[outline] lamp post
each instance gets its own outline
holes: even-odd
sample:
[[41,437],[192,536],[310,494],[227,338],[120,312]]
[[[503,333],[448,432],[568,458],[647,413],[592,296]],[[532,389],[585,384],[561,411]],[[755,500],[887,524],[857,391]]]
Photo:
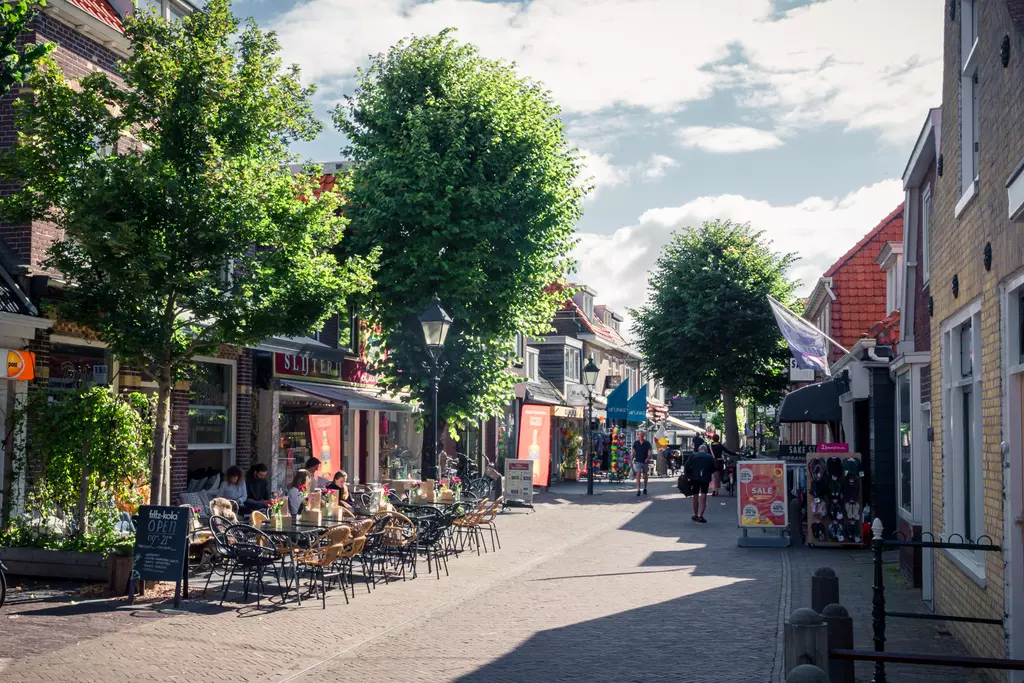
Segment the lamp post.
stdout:
[[592,355],[588,360],[586,365],[583,369],[583,375],[584,383],[588,393],[587,434],[585,453],[587,460],[587,495],[593,495],[594,478],[592,448],[592,429],[593,393],[600,371],[599,367],[595,363]]
[[438,396],[441,365],[440,358],[452,320],[440,305],[440,300],[435,296],[432,302],[419,318],[422,328],[427,349],[431,359],[430,369],[433,395],[433,405],[432,414],[434,443],[427,469],[423,474],[422,479],[437,479],[437,471],[440,441],[438,430]]

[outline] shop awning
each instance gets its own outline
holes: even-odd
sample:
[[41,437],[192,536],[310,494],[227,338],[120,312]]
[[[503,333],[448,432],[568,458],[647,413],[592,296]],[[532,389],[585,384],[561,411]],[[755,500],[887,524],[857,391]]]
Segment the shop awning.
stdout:
[[413,405],[395,399],[373,393],[373,391],[327,384],[282,380],[281,384],[286,387],[312,396],[328,400],[333,403],[345,405],[352,410],[413,412]]
[[839,389],[835,381],[830,380],[803,387],[792,392],[785,397],[781,406],[778,419],[780,423],[801,423],[805,422],[820,423],[841,422],[842,414],[839,399]]

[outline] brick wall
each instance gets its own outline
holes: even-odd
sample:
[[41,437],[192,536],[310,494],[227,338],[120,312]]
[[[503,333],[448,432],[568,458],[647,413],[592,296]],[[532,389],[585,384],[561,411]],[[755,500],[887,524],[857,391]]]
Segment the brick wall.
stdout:
[[[117,67],[118,58],[115,53],[70,27],[45,14],[40,14],[18,40],[25,43],[51,42],[57,44],[51,55],[69,79],[76,79],[98,71],[103,71],[112,76],[115,82],[122,83]],[[60,232],[53,224],[38,221],[31,224],[0,224],[0,236],[19,263],[37,266],[45,259],[46,251],[53,242],[60,237]],[[12,93],[0,100],[0,152],[10,149],[16,139],[13,105],[16,95]],[[0,183],[0,194],[9,194],[17,190],[17,185],[10,183]]]
[[171,503],[176,504],[178,494],[184,492],[187,486],[188,472],[188,421],[189,387],[188,382],[179,382],[172,391],[171,407]]
[[[945,321],[969,304],[981,302],[981,348],[974,365],[982,374],[982,445],[984,500],[984,532],[1000,545],[1003,538],[1003,468],[1000,450],[1002,410],[1000,315],[998,284],[1024,264],[1024,235],[1019,225],[1010,225],[1004,181],[1024,152],[1024,66],[1020,36],[1013,27],[1005,2],[981,2],[980,9],[979,79],[981,90],[979,109],[981,142],[979,192],[957,219],[953,211],[960,197],[960,12],[954,22],[949,19],[948,7],[942,9],[944,25],[944,52],[942,138],[943,176],[936,180],[933,202],[930,293],[934,300],[934,316],[931,326],[932,361],[931,386],[932,419],[936,437],[932,445],[933,467],[933,521],[936,531],[944,531],[942,430],[943,411],[941,387],[941,327]],[[978,584],[942,553],[935,554],[935,608],[937,612],[1003,619],[1004,613],[1004,557],[999,553],[986,553],[984,586]],[[996,657],[1006,656],[1005,634],[1003,628],[965,624],[949,624],[954,634],[974,655]],[[1006,33],[1015,36],[1009,67],[1004,69],[999,59],[999,45]],[[993,255],[991,273],[983,267],[983,250],[990,241]],[[954,297],[951,283],[955,274],[959,282],[959,296]]]
[[236,410],[236,464],[246,471],[254,460],[253,429],[254,416],[253,391],[253,351],[245,348],[238,356],[236,385],[237,389]]

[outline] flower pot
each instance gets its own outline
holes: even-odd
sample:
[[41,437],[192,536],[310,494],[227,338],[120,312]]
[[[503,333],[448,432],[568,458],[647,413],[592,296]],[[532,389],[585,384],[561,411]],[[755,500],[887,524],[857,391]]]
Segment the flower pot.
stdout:
[[578,481],[578,470],[574,467],[570,467],[572,468],[567,468],[564,472],[564,481]]

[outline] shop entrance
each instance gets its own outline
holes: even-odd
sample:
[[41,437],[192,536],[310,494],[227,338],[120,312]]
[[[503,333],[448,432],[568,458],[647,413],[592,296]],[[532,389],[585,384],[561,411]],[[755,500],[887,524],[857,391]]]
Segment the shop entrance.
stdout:
[[360,410],[358,413],[359,436],[358,451],[358,480],[360,484],[364,484],[368,483],[369,464],[369,424],[368,411]]

